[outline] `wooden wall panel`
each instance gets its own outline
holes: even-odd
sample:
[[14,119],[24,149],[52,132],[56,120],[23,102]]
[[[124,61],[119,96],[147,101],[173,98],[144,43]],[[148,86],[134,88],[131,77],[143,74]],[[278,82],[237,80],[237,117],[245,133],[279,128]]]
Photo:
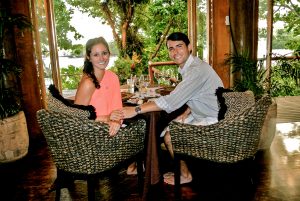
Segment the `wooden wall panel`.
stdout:
[[209,0],[207,6],[208,4],[208,34],[209,54],[208,58],[210,63],[221,78],[226,88],[230,87],[230,67],[224,63],[225,57],[226,59],[226,54],[230,53],[230,32],[229,28],[225,23],[225,19],[229,14],[229,8],[228,1],[222,0]]
[[[37,123],[36,114],[37,111],[42,108],[40,92],[38,83],[37,68],[35,61],[35,53],[33,43],[34,45],[32,33],[30,30],[26,30],[22,32],[24,33],[16,36],[15,40],[16,40],[17,51],[19,62],[22,66],[23,69],[21,79],[21,88],[22,92],[23,100],[22,99],[25,114],[30,138],[36,138],[41,133],[39,127]],[[10,4],[12,8],[12,13],[22,13],[30,18],[30,6],[28,0],[10,0]]]

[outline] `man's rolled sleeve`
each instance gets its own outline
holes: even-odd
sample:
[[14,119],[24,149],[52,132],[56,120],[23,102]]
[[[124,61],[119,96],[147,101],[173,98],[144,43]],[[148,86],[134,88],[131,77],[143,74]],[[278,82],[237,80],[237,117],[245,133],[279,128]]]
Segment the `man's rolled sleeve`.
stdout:
[[172,112],[172,110],[170,110],[169,105],[165,99],[165,97],[163,96],[161,97],[160,97],[154,100],[154,101],[158,107],[167,112],[168,113]]

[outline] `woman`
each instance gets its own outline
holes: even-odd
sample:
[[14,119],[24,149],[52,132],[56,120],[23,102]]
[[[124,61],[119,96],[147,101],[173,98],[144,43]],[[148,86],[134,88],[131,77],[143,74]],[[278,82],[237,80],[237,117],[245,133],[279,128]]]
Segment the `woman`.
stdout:
[[96,121],[100,121],[109,124],[109,135],[114,136],[120,128],[123,116],[121,111],[122,107],[122,102],[120,90],[120,85],[119,80],[117,75],[111,71],[106,69],[109,62],[110,54],[108,43],[106,41],[103,37],[99,37],[88,40],[86,44],[86,54],[84,64],[83,75],[76,93],[75,100],[75,104],[86,105],[92,105],[95,107],[97,116]]

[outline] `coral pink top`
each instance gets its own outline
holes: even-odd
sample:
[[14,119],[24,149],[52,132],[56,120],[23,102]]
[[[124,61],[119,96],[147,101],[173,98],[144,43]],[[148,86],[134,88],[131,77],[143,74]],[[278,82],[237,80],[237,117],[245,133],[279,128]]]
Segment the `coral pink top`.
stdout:
[[91,98],[90,104],[94,106],[96,110],[96,114],[97,116],[108,115],[114,110],[123,108],[122,107],[122,101],[121,96],[119,79],[117,75],[111,71],[105,69],[105,73],[103,78],[101,82],[100,83],[100,88],[95,90]]

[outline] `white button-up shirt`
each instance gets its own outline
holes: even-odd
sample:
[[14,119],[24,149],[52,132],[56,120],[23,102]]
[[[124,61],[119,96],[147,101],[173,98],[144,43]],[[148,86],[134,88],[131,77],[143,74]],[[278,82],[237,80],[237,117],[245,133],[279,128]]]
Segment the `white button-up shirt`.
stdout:
[[179,68],[179,72],[182,76],[182,80],[176,87],[169,95],[163,96],[154,100],[157,106],[169,113],[179,108],[185,104],[189,106],[191,110],[191,114],[195,120],[198,120],[209,117],[213,117],[217,118],[219,109],[218,106],[216,94],[216,89],[223,86],[222,80],[220,78],[211,66],[207,63],[201,60],[197,57],[190,55],[183,68]]

